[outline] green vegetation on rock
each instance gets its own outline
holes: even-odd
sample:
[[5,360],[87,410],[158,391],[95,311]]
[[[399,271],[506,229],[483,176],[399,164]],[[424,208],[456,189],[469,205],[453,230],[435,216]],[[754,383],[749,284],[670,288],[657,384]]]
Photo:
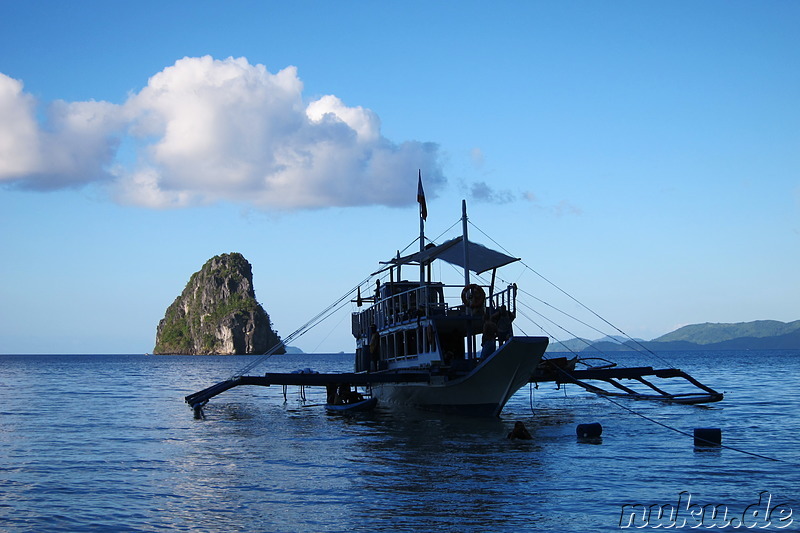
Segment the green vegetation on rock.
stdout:
[[252,266],[239,252],[214,256],[204,264],[201,270],[193,274],[180,296],[170,305],[158,326],[154,354],[262,354],[281,341],[273,329],[269,316],[255,297],[252,280]]

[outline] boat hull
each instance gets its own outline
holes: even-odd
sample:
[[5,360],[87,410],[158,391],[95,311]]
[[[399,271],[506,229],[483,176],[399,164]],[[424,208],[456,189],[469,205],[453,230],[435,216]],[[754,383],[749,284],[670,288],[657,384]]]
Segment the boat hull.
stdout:
[[450,380],[444,379],[438,380],[433,376],[430,383],[386,383],[373,385],[373,393],[383,404],[404,405],[425,410],[485,417],[498,416],[509,399],[522,387],[528,383],[532,374],[540,362],[548,343],[548,337],[513,337],[490,356],[483,360],[468,375]]

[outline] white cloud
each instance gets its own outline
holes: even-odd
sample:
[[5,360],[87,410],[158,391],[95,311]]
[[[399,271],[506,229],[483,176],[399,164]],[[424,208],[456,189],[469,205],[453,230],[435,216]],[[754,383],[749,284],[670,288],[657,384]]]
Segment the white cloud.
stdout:
[[0,73],[0,179],[7,180],[18,178],[27,174],[38,170],[37,160],[38,146],[38,126],[35,120],[35,102],[32,96],[27,95],[22,92],[22,83]]
[[111,177],[103,168],[111,162],[118,143],[117,135],[123,123],[120,114],[120,107],[104,102],[95,101],[71,103],[56,101],[49,106],[47,128],[40,127],[36,119],[36,101],[32,96],[24,93],[22,83],[0,73],[0,181],[11,182],[26,188],[48,190],[81,185],[94,181],[102,181]]
[[[262,65],[251,65],[245,58],[218,60],[208,57],[182,59],[150,78],[146,86],[121,105],[99,102],[53,103],[47,124],[36,122],[36,101],[22,91],[22,83],[0,74],[0,180],[35,189],[51,189],[105,181],[117,202],[156,208],[184,207],[227,201],[272,208],[286,209],[352,205],[401,205],[413,203],[417,168],[422,170],[426,188],[433,196],[444,183],[438,145],[413,141],[395,143],[380,135],[380,120],[372,110],[348,106],[331,94],[308,103],[303,100],[303,85],[294,66],[272,74]],[[133,157],[123,159],[117,152],[120,139],[133,149]]]

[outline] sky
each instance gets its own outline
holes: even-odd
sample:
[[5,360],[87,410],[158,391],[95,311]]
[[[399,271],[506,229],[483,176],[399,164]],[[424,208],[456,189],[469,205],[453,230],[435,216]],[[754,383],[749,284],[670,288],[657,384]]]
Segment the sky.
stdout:
[[[371,2],[41,1],[0,3],[0,353],[145,353],[153,350],[157,323],[192,275],[213,255],[239,251],[252,263],[256,295],[281,336],[289,335],[418,237],[417,177],[422,174],[428,208],[427,235],[434,239],[459,219],[462,199],[467,201],[473,240],[495,247],[491,239],[522,260],[508,278],[532,296],[572,314],[584,309],[573,300],[551,304],[564,291],[629,336],[650,339],[691,323],[800,320],[800,39],[800,3],[791,1],[439,1]],[[293,343],[306,352],[354,351],[347,307]],[[574,334],[596,338],[603,336],[579,323],[564,330],[542,329],[562,340]],[[519,324],[526,334],[543,334],[536,327]]]

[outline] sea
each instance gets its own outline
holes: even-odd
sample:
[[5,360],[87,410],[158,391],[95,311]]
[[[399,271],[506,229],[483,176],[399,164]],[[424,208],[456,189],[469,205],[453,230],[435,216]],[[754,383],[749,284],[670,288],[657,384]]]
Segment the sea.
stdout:
[[[238,373],[253,357],[110,355],[0,355],[0,532],[378,532],[424,532],[615,531],[627,529],[763,530],[800,531],[800,350],[794,351],[670,352],[651,354],[613,354],[611,358],[621,366],[677,367],[726,395],[720,403],[695,406],[599,397],[573,385],[540,384],[519,390],[496,420],[449,416],[383,406],[368,414],[329,414],[325,410],[323,389],[241,386],[213,398],[197,420],[183,397]],[[353,354],[296,354],[272,356],[252,372],[351,371]],[[722,447],[696,447],[692,437],[695,427],[721,430]],[[586,440],[577,438],[577,425],[600,423],[602,436]],[[507,435],[516,421],[525,423],[532,440],[508,440]]]

